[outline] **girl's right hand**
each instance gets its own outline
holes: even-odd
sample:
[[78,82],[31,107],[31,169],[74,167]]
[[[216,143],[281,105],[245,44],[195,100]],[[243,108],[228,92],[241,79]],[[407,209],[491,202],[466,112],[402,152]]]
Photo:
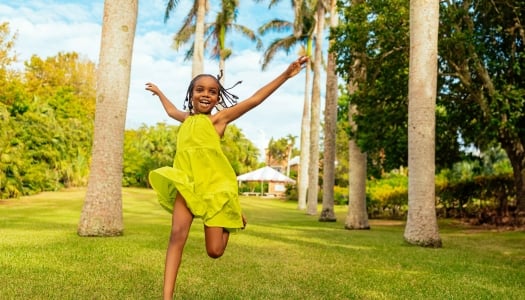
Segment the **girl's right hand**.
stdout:
[[153,93],[153,95],[160,95],[161,91],[160,90],[155,84],[148,82],[147,84],[146,82],[146,87],[145,89]]

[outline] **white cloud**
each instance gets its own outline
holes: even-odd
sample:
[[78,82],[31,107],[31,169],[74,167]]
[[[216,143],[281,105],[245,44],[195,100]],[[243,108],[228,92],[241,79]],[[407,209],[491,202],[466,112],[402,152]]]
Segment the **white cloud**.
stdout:
[[88,21],[88,17],[79,19],[87,19],[81,22],[71,22],[68,17],[63,19],[61,14],[67,15],[69,9],[69,14],[75,14],[81,9],[68,5],[67,9],[57,9],[61,6],[54,5],[49,7],[12,7],[0,6],[0,18],[4,21],[8,22],[12,32],[17,33],[17,39],[15,43],[15,51],[21,60],[20,63],[34,55],[44,58],[55,55],[59,52],[70,52],[74,51],[94,61],[98,59],[100,39],[101,27],[95,20]]

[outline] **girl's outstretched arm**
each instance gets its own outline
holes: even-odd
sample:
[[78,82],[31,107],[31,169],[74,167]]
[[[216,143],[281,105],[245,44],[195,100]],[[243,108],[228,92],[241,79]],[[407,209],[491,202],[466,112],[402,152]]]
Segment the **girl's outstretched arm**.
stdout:
[[305,56],[302,56],[290,64],[286,70],[273,80],[258,90],[251,96],[245,100],[240,102],[236,105],[227,109],[222,110],[215,115],[214,123],[222,123],[225,125],[233,121],[260,104],[286,81],[290,78],[298,74],[302,70],[309,59]]
[[146,90],[151,91],[154,95],[158,96],[167,114],[172,118],[180,122],[182,122],[185,120],[189,113],[178,109],[163,93],[155,84],[151,83],[147,82],[149,83],[146,83]]

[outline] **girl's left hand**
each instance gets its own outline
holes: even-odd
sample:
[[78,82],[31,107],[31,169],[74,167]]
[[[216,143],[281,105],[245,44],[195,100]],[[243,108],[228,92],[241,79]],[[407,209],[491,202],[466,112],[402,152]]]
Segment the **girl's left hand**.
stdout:
[[301,56],[296,60],[290,64],[290,65],[286,71],[288,77],[292,77],[299,73],[306,65],[306,64],[309,60],[310,59],[306,56]]

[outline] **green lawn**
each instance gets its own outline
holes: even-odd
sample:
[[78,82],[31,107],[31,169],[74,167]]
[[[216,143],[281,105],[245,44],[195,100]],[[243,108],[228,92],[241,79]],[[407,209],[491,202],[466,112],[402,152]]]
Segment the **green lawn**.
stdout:
[[[502,232],[464,227],[455,222],[441,221],[439,226],[444,248],[432,249],[410,246],[403,241],[404,223],[397,221],[370,220],[372,230],[352,231],[343,229],[346,207],[337,207],[337,223],[321,223],[314,217],[296,209],[296,203],[272,199],[240,198],[249,222],[246,230],[231,236],[228,248],[224,256],[217,260],[209,259],[205,252],[201,220],[195,220],[185,251],[179,275],[176,299],[469,299],[525,299],[525,235],[524,231]],[[85,189],[41,194],[16,200],[0,201],[0,299],[161,299],[164,255],[170,228],[170,215],[160,208],[152,191],[143,189],[124,189],[125,234],[121,237],[105,238],[77,237],[76,230]]]

